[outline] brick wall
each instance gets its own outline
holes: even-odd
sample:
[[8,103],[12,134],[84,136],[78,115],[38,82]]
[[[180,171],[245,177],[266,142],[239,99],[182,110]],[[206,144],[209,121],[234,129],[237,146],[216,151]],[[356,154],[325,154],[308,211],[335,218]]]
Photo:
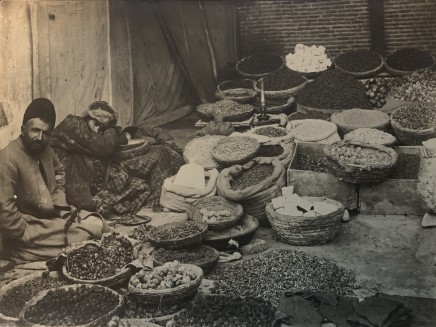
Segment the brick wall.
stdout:
[[[334,57],[342,52],[358,49],[371,48],[369,23],[368,0],[284,0],[272,1],[250,0],[239,0],[236,5],[237,20],[239,24],[239,58],[255,53],[262,52],[271,52],[283,55],[293,52],[296,43],[302,43],[308,45],[322,45],[326,47],[330,56]],[[388,54],[398,48],[408,46],[426,49],[436,55],[436,0],[384,0],[386,49]]]
[[402,47],[415,47],[429,51],[435,56],[436,54],[436,0],[385,0],[384,10],[385,12],[385,27],[386,53],[389,54]]
[[329,55],[334,56],[349,50],[367,48],[371,47],[367,0],[304,0],[256,1],[242,0],[237,2],[236,11],[239,23],[240,58],[258,52],[271,52],[283,55],[293,52],[296,43],[302,43],[306,45],[322,45],[326,47]]

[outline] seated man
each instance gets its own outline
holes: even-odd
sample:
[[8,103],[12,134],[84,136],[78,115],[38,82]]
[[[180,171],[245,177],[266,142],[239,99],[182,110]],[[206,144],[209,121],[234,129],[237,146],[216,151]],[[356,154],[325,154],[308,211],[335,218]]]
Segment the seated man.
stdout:
[[[102,218],[89,212],[79,213],[68,205],[65,199],[64,188],[64,174],[63,167],[48,144],[48,140],[55,124],[56,114],[53,105],[49,99],[39,98],[32,101],[26,110],[24,115],[21,135],[0,152],[0,231],[11,260],[17,263],[32,261],[48,260],[56,256],[66,245],[91,239],[100,239],[107,226]],[[78,215],[81,219],[73,221]]]

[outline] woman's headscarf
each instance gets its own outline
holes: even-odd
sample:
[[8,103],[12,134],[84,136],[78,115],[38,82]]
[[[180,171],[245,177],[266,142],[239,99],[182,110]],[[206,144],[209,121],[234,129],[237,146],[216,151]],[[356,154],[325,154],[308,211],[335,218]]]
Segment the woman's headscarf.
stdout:
[[116,126],[118,118],[118,115],[116,111],[108,105],[108,103],[104,101],[98,101],[91,104],[88,108],[82,115],[83,118],[88,117],[94,119],[107,128]]

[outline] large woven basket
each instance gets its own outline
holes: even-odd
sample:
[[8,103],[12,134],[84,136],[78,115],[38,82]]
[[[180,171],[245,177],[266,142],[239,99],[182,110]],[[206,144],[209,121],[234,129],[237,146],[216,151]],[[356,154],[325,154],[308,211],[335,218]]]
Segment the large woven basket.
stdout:
[[[350,109],[338,113],[334,113],[331,117],[331,122],[335,123],[338,127],[339,133],[344,136],[347,133],[359,128],[373,128],[381,130],[386,130],[389,125],[389,116],[385,113],[381,111],[377,110],[357,109]],[[351,120],[357,116],[363,118],[357,123],[353,123]],[[364,118],[373,119],[369,122]]]
[[[287,98],[295,94],[305,86],[308,82],[307,78],[303,76],[304,80],[304,82],[299,85],[289,89],[284,90],[280,90],[270,91],[264,90],[264,94],[266,98]],[[260,95],[261,91],[261,90],[258,85],[260,82],[260,80],[254,84],[254,88]]]
[[[174,249],[191,246],[192,245],[200,244],[207,232],[207,224],[202,223],[198,222],[190,221],[188,222],[176,222],[168,223],[155,227],[151,227],[149,234],[149,241],[154,245],[158,247],[163,247],[169,249]],[[180,228],[180,226],[185,224],[196,225],[200,230],[199,232],[195,232],[188,236],[183,238],[163,239],[158,238],[154,233],[159,230],[164,229],[171,231],[172,228]]]
[[265,54],[272,57],[270,58],[277,58],[278,63],[279,62],[278,58],[282,59],[281,60],[281,64],[267,72],[263,73],[255,74],[243,71],[241,68],[242,63],[254,57],[252,54],[252,56],[248,56],[240,60],[236,65],[236,69],[238,73],[242,76],[246,78],[252,79],[256,79],[256,80],[265,76],[270,73],[283,67],[284,65],[284,61],[282,57],[278,55],[274,54]]
[[[405,107],[400,107],[393,111],[390,117],[390,122],[393,129],[399,141],[405,145],[422,145],[422,142],[436,137],[436,121],[431,128],[420,130],[415,130],[407,128],[402,127],[398,122],[396,116],[403,110],[411,106],[403,106]],[[425,106],[422,104],[420,104],[420,107]]]
[[219,163],[214,160],[211,153],[212,148],[221,140],[226,138],[227,136],[215,135],[202,136],[204,137],[195,138],[185,145],[183,153],[184,160],[189,164],[196,163],[202,166],[206,169],[220,168]]
[[[253,114],[255,108],[248,104],[241,104],[235,101],[226,99],[227,100],[222,100],[214,103],[210,103],[202,104],[196,107],[196,111],[201,120],[206,122],[215,120],[219,120],[231,122],[240,122],[249,119]],[[229,106],[244,106],[243,108],[239,108],[240,111],[233,112],[229,111],[228,114],[223,115],[219,115],[214,111],[214,107],[218,105],[222,101],[227,101]]]
[[[214,230],[222,230],[230,227],[234,225],[239,221],[243,214],[243,208],[240,204],[232,202],[228,200],[221,196],[210,196],[212,197],[203,198],[196,201],[191,204],[186,211],[188,218],[199,222],[203,222],[207,224],[209,229]],[[203,214],[201,213],[201,209],[206,209],[209,211],[220,211],[225,210],[230,212],[231,216],[227,217],[223,217],[223,220],[214,222],[204,221]]]
[[[189,262],[185,262],[178,254],[179,254],[181,250],[170,250],[162,248],[153,251],[153,258],[155,266],[162,266],[166,262],[162,257],[162,255],[166,255],[172,258],[170,261],[176,260],[183,264],[191,264],[199,267],[203,269],[204,274],[208,273],[214,268],[218,261],[219,257],[219,252],[215,249],[209,246],[205,245],[200,245],[200,248],[208,253],[209,257],[206,259],[197,260]],[[189,248],[186,248],[185,251],[189,251]]]
[[338,209],[331,213],[326,215],[320,215],[315,217],[293,216],[280,214],[276,212],[271,203],[267,204],[265,211],[272,228],[276,231],[281,240],[292,245],[315,245],[327,243],[329,241],[339,232],[340,227],[345,208],[341,203],[327,198],[313,197],[303,197],[311,202],[322,201],[337,206]]
[[129,293],[142,299],[145,303],[154,304],[174,304],[179,303],[194,296],[198,289],[200,285],[203,278],[203,270],[199,267],[194,265],[186,264],[182,264],[182,266],[186,267],[195,272],[196,278],[188,283],[180,285],[174,288],[157,290],[158,289],[140,289],[136,288],[129,283],[128,287]]
[[[91,280],[87,280],[76,278],[70,275],[68,271],[67,263],[62,267],[62,273],[66,279],[72,283],[78,283],[89,284],[100,285],[108,287],[113,287],[124,283],[129,280],[129,279],[133,273],[133,269],[130,267],[123,267],[119,272],[112,276],[106,278]],[[68,257],[66,261],[68,262]]]
[[[118,297],[118,305],[108,313],[95,320],[83,325],[78,325],[74,327],[105,326],[108,321],[120,310],[124,303],[123,297],[118,293],[114,291],[109,288],[99,285],[79,284],[75,284],[73,285],[69,285],[40,292],[28,302],[27,302],[20,315],[20,321],[23,326],[45,327],[46,325],[32,323],[25,318],[26,311],[46,296],[49,291],[59,289],[76,289],[83,286],[90,288],[100,288],[112,293],[114,297]],[[57,308],[55,307],[51,308],[54,312]]]
[[[403,76],[408,75],[414,72],[415,71],[408,71],[398,70],[391,67],[389,65],[386,61],[387,58],[385,58],[384,62],[384,66],[387,72],[393,76]],[[427,67],[426,67],[419,69],[419,70],[427,68],[432,69],[435,65],[435,59],[432,55],[433,63],[433,64]]]
[[373,52],[378,55],[380,59],[380,64],[375,68],[371,70],[362,72],[350,71],[345,69],[341,67],[337,63],[336,58],[332,60],[336,68],[344,72],[352,75],[358,78],[366,78],[374,76],[378,74],[383,68],[384,64],[385,64],[384,59],[380,54]]
[[217,89],[215,94],[217,98],[222,99],[227,99],[235,101],[240,103],[244,103],[251,102],[257,96],[257,92],[253,89],[254,81],[249,79],[242,79],[240,88],[228,88],[228,85],[234,81],[232,80],[224,81],[217,86]]
[[[211,153],[213,158],[219,163],[226,166],[245,163],[254,157],[260,146],[259,142],[255,139],[251,137],[243,136],[236,136],[232,137],[228,137],[224,139],[219,141],[213,149]],[[232,153],[233,157],[225,156],[226,150],[231,147],[238,147],[247,151],[244,152],[236,151]]]
[[[351,183],[358,184],[373,184],[381,182],[391,174],[398,160],[398,154],[392,149],[381,145],[369,144],[353,142],[339,141],[324,148],[324,152],[326,156],[326,161],[328,169],[341,180]],[[332,152],[332,147],[340,147],[348,145],[350,144],[364,148],[371,148],[385,153],[389,155],[391,159],[389,163],[383,163],[368,165],[362,165],[349,163],[343,160],[338,159]]]

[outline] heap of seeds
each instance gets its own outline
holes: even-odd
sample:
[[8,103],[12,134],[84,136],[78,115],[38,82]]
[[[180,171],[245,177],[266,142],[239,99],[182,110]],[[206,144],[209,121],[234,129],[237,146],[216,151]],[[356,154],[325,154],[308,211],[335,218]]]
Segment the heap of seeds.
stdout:
[[184,156],[189,163],[195,163],[201,166],[209,168],[218,167],[218,164],[212,156],[211,151],[216,145],[219,141],[225,138],[225,136],[212,135],[214,136],[210,136],[200,137],[193,140],[186,145],[184,151]]
[[238,69],[244,73],[249,74],[264,74],[272,72],[280,68],[283,64],[283,60],[280,56],[269,54],[262,54],[258,55],[253,55],[246,58],[238,64]]
[[374,70],[381,66],[383,62],[382,58],[376,53],[372,51],[368,50],[358,50],[354,51],[350,51],[342,54],[335,58],[335,65],[346,71],[359,73],[360,72],[366,72]]
[[392,135],[388,133],[375,129],[369,128],[360,128],[352,131],[348,133],[344,136],[344,140],[352,141],[360,143],[377,144],[379,145],[392,144],[396,141],[396,138]]
[[233,178],[230,183],[232,189],[237,190],[241,190],[246,188],[257,184],[261,181],[270,176],[274,172],[274,167],[270,164],[261,164],[255,163],[251,168],[244,170],[238,175]]
[[386,59],[386,64],[390,67],[397,70],[402,71],[413,71],[429,67],[433,65],[434,61],[432,57],[427,53],[421,50],[414,48],[404,48],[396,51],[390,55]]
[[390,178],[391,179],[417,179],[420,165],[420,156],[415,154],[410,154],[398,153],[398,159],[397,164]]
[[301,105],[313,108],[338,110],[343,109],[359,108],[368,109],[372,107],[369,100],[366,95],[366,90],[363,84],[356,79],[351,75],[343,72],[337,69],[332,69],[324,72],[312,82],[305,85],[305,87],[296,95],[296,102]]
[[183,327],[187,326],[194,327],[208,327],[212,326],[235,327],[265,327],[270,326],[273,320],[275,311],[270,302],[259,299],[221,296],[209,296],[202,302],[193,303],[188,305],[187,309],[174,317],[174,327]]
[[309,290],[325,292],[332,292],[338,295],[348,294],[357,287],[354,273],[350,270],[340,267],[332,261],[327,259],[310,255],[300,252],[289,250],[280,249],[264,252],[239,264],[221,268],[211,277],[215,282],[215,287],[211,292],[215,293],[248,298],[261,298],[277,305],[283,292],[291,290]]
[[256,153],[260,146],[258,142],[254,139],[249,137],[239,136],[235,136],[222,140],[213,148],[212,152],[212,156],[217,160],[221,162],[236,162],[247,159],[251,157]]
[[392,114],[391,118],[395,120],[401,127],[413,130],[423,130],[432,128],[435,124],[436,120],[436,107],[424,105],[410,105],[397,110]]
[[436,73],[430,69],[419,70],[409,75],[395,78],[387,80],[387,88],[388,92],[386,97],[392,99],[409,101],[436,102]]
[[284,148],[280,145],[279,144],[273,145],[267,145],[261,144],[259,150],[256,154],[257,157],[275,157],[280,155],[284,152]]
[[[263,78],[264,84],[264,91],[275,91],[286,90],[294,88],[304,83],[306,79],[298,73],[286,68],[282,68],[269,74]],[[259,82],[257,86],[259,87]]]
[[304,170],[318,172],[326,173],[329,172],[329,171],[327,167],[325,159],[312,155],[304,153],[299,153],[297,157],[296,169],[300,170]]
[[152,229],[150,232],[150,237],[160,240],[176,240],[186,238],[201,233],[205,230],[205,226],[196,222],[192,221],[184,221],[182,222],[170,223],[162,225]]
[[270,126],[265,127],[259,128],[254,131],[255,134],[270,137],[282,137],[287,135],[287,132],[283,129],[277,128]]
[[199,105],[196,110],[208,116],[215,117],[230,117],[234,116],[247,114],[253,112],[254,108],[251,104],[241,104],[235,101],[226,99],[224,100],[218,101],[214,103],[210,103]]

